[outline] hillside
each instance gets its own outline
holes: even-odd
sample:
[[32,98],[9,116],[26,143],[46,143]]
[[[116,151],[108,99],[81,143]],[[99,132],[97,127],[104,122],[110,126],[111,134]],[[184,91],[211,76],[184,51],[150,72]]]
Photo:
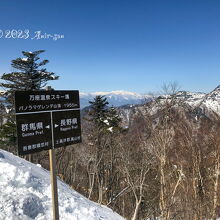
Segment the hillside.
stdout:
[[[38,165],[33,164],[12,154],[0,149],[0,219],[3,220],[46,220],[52,219],[51,214],[52,211],[51,206],[51,193],[49,172]],[[89,200],[84,197],[70,188],[70,187],[58,179],[59,203],[60,219],[67,220],[124,220],[119,215],[108,208],[100,205]]]
[[[175,98],[176,102],[180,105],[186,109],[190,108],[193,112],[199,115],[203,115],[209,117],[216,115],[220,116],[220,86],[217,86],[215,89],[208,93],[196,92],[183,91],[179,91],[176,93],[172,95],[163,95],[159,96],[154,100],[150,103],[147,103],[151,105],[150,106],[152,115],[157,113],[158,106],[158,102],[162,103],[166,101],[168,101],[174,98]],[[120,106],[118,109],[120,115],[122,119],[124,127],[129,127],[129,125],[130,121],[134,114],[138,112],[144,114],[144,113],[146,106],[145,104],[141,104],[137,105],[128,105]]]

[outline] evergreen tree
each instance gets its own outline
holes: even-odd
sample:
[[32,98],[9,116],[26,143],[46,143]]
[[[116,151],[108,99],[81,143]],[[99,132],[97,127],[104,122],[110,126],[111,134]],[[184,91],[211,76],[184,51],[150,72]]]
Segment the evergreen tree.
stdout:
[[113,139],[114,139],[114,131],[119,127],[120,119],[115,108],[113,107],[109,108],[107,98],[103,96],[96,96],[93,101],[88,102],[91,104],[90,119],[93,125],[92,128],[92,135],[90,140],[94,141],[95,163],[94,161],[95,166],[96,180],[97,198],[99,203],[107,203],[112,198],[113,194],[113,188],[112,184],[114,184],[114,171],[115,155]]
[[120,127],[121,119],[116,110],[112,105],[112,107],[108,109],[108,115],[107,119],[108,119],[109,126],[108,130],[111,132],[114,132],[114,130],[122,128]]
[[108,105],[109,104],[106,97],[98,95],[94,99],[94,101],[90,101],[89,103],[91,104],[91,109],[90,116],[92,116],[92,121],[93,119],[94,123],[100,132],[101,129],[104,132],[108,131],[112,132],[113,130],[114,129],[119,128],[119,125],[121,121],[121,119],[117,113],[116,109],[113,106],[109,108]]
[[12,105],[11,107],[13,107],[13,93],[14,91],[19,90],[25,91],[32,90],[39,90],[46,86],[47,82],[51,80],[57,80],[58,78],[53,72],[49,72],[42,66],[46,65],[49,61],[48,60],[44,60],[40,61],[39,54],[40,54],[46,51],[42,50],[38,50],[40,51],[28,52],[23,51],[22,53],[24,57],[22,58],[18,58],[12,61],[11,65],[13,69],[18,70],[18,71],[3,74],[0,79],[4,81],[0,83],[0,87],[7,91],[4,94],[5,97],[7,102]]
[[14,92],[19,90],[22,91],[29,91],[40,90],[47,85],[47,82],[51,80],[56,80],[59,78],[52,72],[48,72],[44,66],[50,61],[46,60],[40,61],[39,54],[46,52],[43,50],[37,50],[39,51],[30,52],[22,51],[23,57],[12,60],[11,66],[15,71],[9,73],[5,73],[0,77],[1,81],[0,82],[0,86],[5,92],[0,96],[4,101],[7,112],[4,116],[7,122],[0,126],[0,142],[2,147],[4,145],[13,147],[15,144],[15,115],[14,96]]
[[101,129],[106,127],[106,123],[105,123],[107,119],[108,113],[108,104],[109,104],[106,97],[98,95],[94,99],[94,101],[89,101],[90,104],[92,109],[90,113],[90,116],[92,116],[92,119],[97,127],[99,128],[97,129]]

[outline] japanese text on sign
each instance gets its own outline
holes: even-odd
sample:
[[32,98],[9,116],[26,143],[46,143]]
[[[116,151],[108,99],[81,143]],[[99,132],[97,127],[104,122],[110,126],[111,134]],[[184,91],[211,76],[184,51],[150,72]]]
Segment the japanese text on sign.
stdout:
[[29,95],[29,101],[38,101],[53,100],[69,100],[70,98],[69,94],[59,95],[61,94],[51,94],[51,95],[49,94],[45,95],[47,94],[43,94],[41,95]]
[[43,122],[35,122],[37,123],[22,124],[21,125],[21,129],[23,132],[26,131],[33,131],[43,129]]

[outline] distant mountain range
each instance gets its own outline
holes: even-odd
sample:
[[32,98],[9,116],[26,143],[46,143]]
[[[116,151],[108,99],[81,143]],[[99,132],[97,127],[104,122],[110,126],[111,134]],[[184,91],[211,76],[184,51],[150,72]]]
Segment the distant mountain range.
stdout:
[[129,104],[141,104],[152,98],[152,96],[150,95],[143,95],[138,93],[123,91],[113,91],[109,92],[103,92],[85,93],[80,93],[80,102],[81,108],[83,108],[90,105],[89,102],[89,101],[93,101],[95,97],[99,95],[104,96],[106,97],[108,102],[109,102],[109,106],[116,106],[116,107]]
[[[180,91],[173,95],[175,98],[179,99],[181,103],[183,103],[186,108],[190,107],[194,113],[196,117],[199,116],[205,116],[210,118],[216,114],[216,115],[220,116],[220,85],[219,85],[212,91],[208,93],[194,92]],[[124,106],[121,106],[119,109],[120,116],[122,117],[124,125],[124,127],[129,127],[129,125],[133,117],[136,113],[137,112],[141,112],[143,115],[145,111],[144,109],[145,109],[144,105],[128,105]],[[162,95],[155,98],[162,101],[166,99],[170,99],[173,97],[170,95]],[[152,102],[151,105],[152,110],[152,114],[156,114],[157,110],[157,106],[156,102]]]
[[[125,106],[126,109],[132,108],[133,105],[142,104],[143,104],[151,100],[156,98],[163,99],[169,98],[169,96],[167,95],[162,95],[157,97],[153,97],[153,95],[146,95],[133,92],[124,91],[118,90],[120,91],[102,92],[84,93],[80,93],[80,101],[81,109],[90,105],[89,102],[94,100],[95,96],[100,95],[105,96],[109,102],[109,106],[114,106],[118,107],[121,106]],[[203,112],[211,111],[219,115],[220,115],[220,85],[219,85],[212,91],[208,93],[182,91],[180,91],[175,94],[175,97],[182,100],[187,104],[191,106],[196,109],[200,109]]]
[[[123,91],[114,91],[110,92],[104,92],[84,93],[80,93],[80,97],[81,107],[82,108],[89,106],[89,101],[93,100],[95,96],[100,95],[102,95],[106,97],[109,103],[109,107],[110,106],[112,105],[117,107],[125,105],[131,105],[142,104],[147,102],[153,99],[153,95],[143,95],[138,93]],[[175,94],[175,97],[182,100],[187,104],[193,107],[194,108],[199,108],[204,111],[208,111],[210,110],[220,115],[220,85],[214,89],[214,90],[209,93],[196,92],[180,91]],[[160,99],[165,99],[170,97],[167,95],[163,95],[156,97]],[[126,106],[127,109],[130,106]]]

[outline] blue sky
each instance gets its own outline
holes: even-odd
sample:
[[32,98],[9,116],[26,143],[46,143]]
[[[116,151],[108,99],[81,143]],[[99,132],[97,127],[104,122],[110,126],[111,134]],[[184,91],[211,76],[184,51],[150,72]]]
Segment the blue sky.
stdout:
[[[23,50],[31,51],[42,49],[47,50],[41,57],[51,60],[46,68],[60,76],[60,80],[50,84],[56,89],[78,89],[83,92],[125,90],[143,93],[159,91],[163,83],[177,81],[183,90],[208,92],[220,84],[219,76],[220,68],[220,0],[214,0],[83,0],[37,0],[19,0],[15,1],[5,0],[0,0],[0,30],[4,31],[9,30],[29,30],[30,35],[29,39],[8,39],[3,36],[0,40],[0,74],[11,71],[11,60],[21,56]],[[41,31],[48,34],[62,34],[65,38],[56,41],[49,39],[30,39],[35,36],[35,31]]]

